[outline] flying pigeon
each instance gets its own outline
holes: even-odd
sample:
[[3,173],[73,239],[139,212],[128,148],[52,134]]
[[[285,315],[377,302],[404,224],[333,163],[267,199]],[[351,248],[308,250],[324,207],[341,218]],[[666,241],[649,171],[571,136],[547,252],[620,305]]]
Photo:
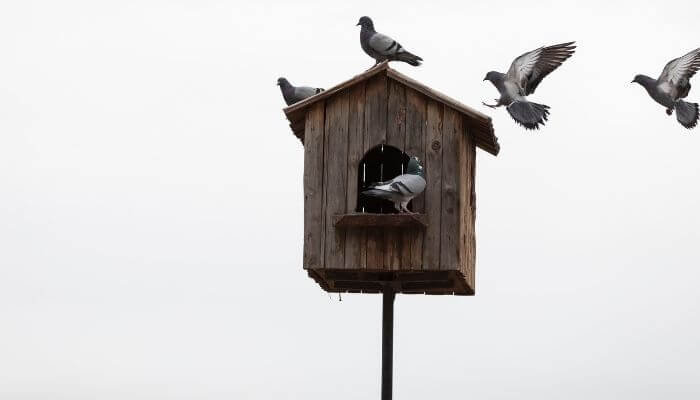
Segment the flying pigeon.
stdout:
[[375,31],[373,22],[368,16],[362,16],[357,24],[361,26],[360,39],[361,47],[368,55],[376,60],[375,65],[386,60],[393,61],[402,61],[414,66],[419,66],[424,59],[407,51],[396,41],[390,37]]
[[484,79],[490,81],[500,93],[500,97],[495,105],[483,104],[489,107],[494,108],[501,106],[506,106],[508,112],[515,121],[527,129],[539,129],[539,125],[544,125],[549,115],[549,106],[528,101],[525,97],[534,93],[537,87],[543,79],[557,68],[574,53],[576,47],[572,41],[547,47],[541,47],[517,57],[512,63],[506,74],[494,71],[489,71]]
[[675,108],[677,121],[689,130],[698,124],[699,107],[697,103],[691,103],[681,100],[687,97],[691,88],[690,79],[700,68],[700,47],[683,56],[670,61],[666,65],[658,79],[654,79],[644,75],[636,75],[631,83],[637,83],[644,87],[652,99],[666,108],[667,115],[671,116]]
[[414,156],[409,161],[407,166],[406,173],[398,176],[388,181],[375,183],[369,185],[369,189],[363,191],[362,194],[365,195],[385,199],[393,202],[396,210],[400,212],[412,213],[407,208],[408,202],[423,192],[426,186],[425,175],[424,169],[419,159]]
[[280,88],[285,101],[288,106],[303,100],[314,95],[320,93],[325,89],[319,88],[315,88],[304,86],[296,87],[291,84],[286,78],[282,77],[278,79],[277,84]]

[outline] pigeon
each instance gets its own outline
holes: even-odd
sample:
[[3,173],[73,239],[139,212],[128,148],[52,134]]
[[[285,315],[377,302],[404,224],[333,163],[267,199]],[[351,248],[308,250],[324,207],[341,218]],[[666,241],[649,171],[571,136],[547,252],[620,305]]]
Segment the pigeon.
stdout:
[[541,47],[532,51],[525,53],[514,60],[506,74],[495,71],[489,71],[483,81],[489,80],[501,94],[495,105],[483,104],[488,107],[495,108],[501,106],[506,106],[507,110],[513,119],[528,130],[537,129],[546,122],[549,114],[549,106],[528,101],[525,97],[534,93],[537,87],[543,79],[557,68],[567,59],[572,56],[576,47],[572,41],[547,47]]
[[376,60],[375,65],[386,60],[391,61],[402,61],[414,66],[419,66],[424,59],[407,51],[396,41],[390,37],[375,31],[373,22],[368,16],[362,16],[357,24],[361,26],[360,37],[361,47],[368,55]]
[[388,181],[369,184],[369,188],[361,193],[364,195],[385,199],[393,202],[396,209],[400,213],[412,213],[407,207],[408,202],[423,192],[426,186],[425,175],[425,171],[419,159],[415,156],[410,158],[407,166],[406,173],[400,175]]
[[690,79],[700,68],[700,47],[683,56],[670,61],[666,65],[658,79],[654,79],[644,75],[636,75],[631,83],[637,83],[644,87],[652,99],[666,108],[666,114],[671,116],[675,108],[677,121],[688,130],[694,127],[698,124],[699,107],[697,103],[691,103],[681,100],[687,97],[691,88]]
[[285,101],[288,106],[289,106],[321,92],[325,90],[321,88],[315,88],[304,86],[296,87],[291,84],[286,78],[282,77],[278,79],[277,84],[280,88]]

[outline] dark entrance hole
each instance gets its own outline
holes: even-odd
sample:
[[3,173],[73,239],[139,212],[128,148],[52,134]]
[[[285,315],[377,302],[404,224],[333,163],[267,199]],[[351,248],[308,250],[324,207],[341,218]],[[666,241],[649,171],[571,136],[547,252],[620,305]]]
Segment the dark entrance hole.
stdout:
[[[391,201],[369,196],[363,195],[362,191],[369,187],[371,183],[387,181],[405,172],[410,157],[400,150],[392,146],[384,145],[379,145],[369,150],[364,156],[360,162],[358,168],[358,195],[356,212],[375,213],[398,213]],[[412,211],[410,203],[408,208]]]

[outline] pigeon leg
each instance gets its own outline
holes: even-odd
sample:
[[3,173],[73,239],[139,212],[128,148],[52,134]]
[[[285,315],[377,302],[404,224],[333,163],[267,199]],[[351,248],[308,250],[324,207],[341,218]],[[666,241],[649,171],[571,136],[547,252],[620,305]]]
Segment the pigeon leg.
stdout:
[[396,210],[400,213],[404,212],[403,211],[400,203],[394,203],[394,206]]
[[412,214],[414,213],[410,211],[407,207],[407,202],[403,202],[405,203],[401,203],[401,206],[405,213]]

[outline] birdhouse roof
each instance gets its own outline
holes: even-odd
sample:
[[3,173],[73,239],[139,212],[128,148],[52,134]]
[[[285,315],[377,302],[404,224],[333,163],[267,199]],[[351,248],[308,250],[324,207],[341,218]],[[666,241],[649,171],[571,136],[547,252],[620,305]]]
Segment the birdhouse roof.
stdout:
[[384,62],[371,69],[346,81],[284,109],[284,113],[289,121],[293,132],[303,143],[304,139],[306,114],[312,105],[319,101],[327,99],[354,85],[367,80],[372,77],[381,74],[421,93],[426,96],[451,108],[465,116],[471,133],[473,132],[476,146],[493,155],[497,155],[500,149],[499,143],[494,131],[492,121],[490,117],[460,102],[430,88],[408,77],[389,67],[388,62]]

